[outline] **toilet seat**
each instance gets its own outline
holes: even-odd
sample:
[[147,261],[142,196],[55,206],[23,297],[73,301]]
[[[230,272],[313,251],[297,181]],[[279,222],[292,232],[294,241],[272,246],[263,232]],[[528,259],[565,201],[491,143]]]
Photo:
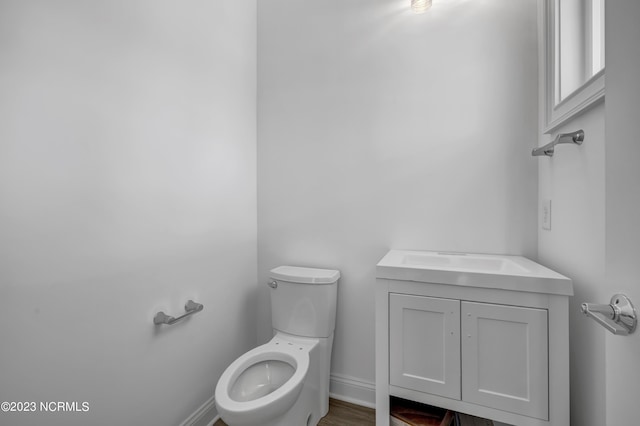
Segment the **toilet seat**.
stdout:
[[[284,413],[294,404],[302,389],[309,367],[309,345],[286,339],[276,336],[268,343],[255,348],[247,352],[234,361],[223,373],[216,387],[215,398],[219,413],[222,417],[231,420],[237,416],[239,420],[238,424],[257,422],[266,422]],[[271,361],[287,363],[293,368],[294,372],[286,381],[266,394],[255,389],[246,389],[245,394],[258,394],[257,398],[245,400],[232,396],[232,389],[243,373],[260,375],[264,373],[264,368],[258,366]],[[253,385],[265,385],[264,380],[255,380]],[[256,366],[255,371],[246,371],[251,368]],[[245,384],[253,380],[244,380]],[[227,423],[233,424],[233,420]]]

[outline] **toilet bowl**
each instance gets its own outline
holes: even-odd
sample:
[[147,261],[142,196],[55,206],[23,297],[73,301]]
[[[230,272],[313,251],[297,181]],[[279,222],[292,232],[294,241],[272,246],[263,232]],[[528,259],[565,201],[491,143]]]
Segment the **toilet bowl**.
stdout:
[[[302,392],[310,365],[310,352],[315,345],[312,339],[301,340],[277,334],[271,341],[246,353],[234,361],[225,371],[218,382],[215,392],[215,399],[219,414],[229,426],[237,426],[276,424],[295,424],[290,411]],[[303,413],[298,420],[304,425],[307,416]],[[289,419],[282,418],[289,413]]]
[[316,426],[321,417],[328,413],[330,364],[336,316],[337,283],[340,276],[340,271],[287,266],[281,266],[270,271],[269,289],[271,305],[273,337],[269,342],[242,355],[227,368],[218,381],[215,392],[215,403],[221,418],[228,426]]

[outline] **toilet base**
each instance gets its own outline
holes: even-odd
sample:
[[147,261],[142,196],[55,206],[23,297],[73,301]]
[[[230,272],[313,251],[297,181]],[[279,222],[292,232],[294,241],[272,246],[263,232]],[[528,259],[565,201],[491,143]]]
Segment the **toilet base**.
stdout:
[[274,329],[274,338],[278,336],[287,340],[302,342],[313,342],[313,347],[309,353],[310,359],[309,371],[299,398],[291,409],[281,417],[273,422],[261,423],[260,426],[316,426],[321,419],[329,413],[329,389],[331,356],[334,337],[333,333],[327,338],[308,338],[290,335]]
[[[268,422],[260,422],[259,426],[317,426],[318,422],[322,418],[319,405],[317,404],[318,394],[317,389],[303,389],[298,400],[291,409],[281,416]],[[259,425],[241,425],[244,426],[257,426]]]

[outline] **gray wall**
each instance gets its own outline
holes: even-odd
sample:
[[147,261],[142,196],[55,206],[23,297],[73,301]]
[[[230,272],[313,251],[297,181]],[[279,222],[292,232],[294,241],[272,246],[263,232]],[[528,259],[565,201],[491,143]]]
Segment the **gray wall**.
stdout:
[[[640,86],[638,79],[640,72],[640,2],[629,0],[607,0],[606,6],[607,32],[606,46],[607,64],[606,133],[606,223],[607,227],[606,244],[606,288],[609,298],[615,293],[627,294],[638,310],[640,306],[640,233],[640,146],[638,138],[640,131]],[[640,369],[637,364],[640,359],[640,332],[636,331],[633,335],[626,337],[615,336],[606,333],[606,350],[607,425],[637,424],[640,415],[638,396],[640,392]]]
[[[539,192],[540,202],[548,198],[552,201],[551,230],[541,229],[541,216],[538,222],[539,262],[571,278],[574,286],[574,296],[570,300],[569,320],[570,324],[571,410],[572,425],[599,426],[605,425],[606,403],[605,387],[592,384],[605,382],[605,337],[602,330],[580,313],[580,303],[591,301],[608,301],[610,297],[603,285],[605,274],[605,140],[604,104],[602,103],[567,123],[557,132],[567,132],[581,129],[585,130],[585,142],[580,147],[566,145],[558,147],[553,158],[539,157],[534,159],[539,165]],[[540,137],[540,145],[548,143],[552,136],[546,135]]]
[[[256,100],[256,1],[240,2],[230,0],[181,2],[137,0],[95,1],[0,1],[0,282],[0,401],[88,401],[88,413],[0,413],[0,423],[15,425],[177,425],[212,396],[217,378],[232,360],[255,343],[256,199]],[[183,312],[184,303],[191,298],[205,305],[205,310],[178,326],[155,328],[151,320],[159,309],[173,315]]]
[[537,4],[535,0],[466,2],[453,1],[434,5],[428,14],[414,15],[407,2],[330,0],[310,4],[293,0],[271,0],[258,3],[258,166],[259,340],[267,340],[270,330],[267,293],[264,285],[269,269],[282,264],[337,268],[344,274],[339,284],[338,316],[332,367],[333,377],[370,386],[374,379],[374,303],[375,263],[391,248],[523,254],[534,258],[537,250],[536,219],[536,163],[529,154],[536,141],[537,111]]
[[[634,1],[620,0],[606,1],[606,101],[565,124],[559,131],[585,130],[585,143],[579,148],[570,147],[557,151],[554,159],[541,159],[539,165],[539,200],[552,199],[552,231],[539,230],[539,260],[573,279],[575,294],[570,304],[571,386],[571,408],[572,424],[583,426],[634,424],[640,414],[637,405],[637,396],[640,392],[640,370],[636,365],[640,355],[638,333],[627,337],[614,336],[580,313],[580,303],[585,302],[608,303],[614,293],[626,293],[637,306],[640,295],[638,256],[640,202],[638,193],[640,151],[637,141],[639,100],[637,77],[640,70],[638,44],[640,33],[637,24],[640,14],[640,4]],[[540,143],[546,143],[549,137],[541,137]]]

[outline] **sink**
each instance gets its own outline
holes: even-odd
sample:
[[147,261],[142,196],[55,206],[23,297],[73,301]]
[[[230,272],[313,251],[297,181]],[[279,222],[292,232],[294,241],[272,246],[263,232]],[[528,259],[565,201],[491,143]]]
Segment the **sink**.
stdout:
[[390,250],[377,265],[377,277],[398,280],[503,289],[541,293],[573,295],[571,280],[525,257],[511,255],[459,253],[443,252],[397,250]]
[[402,264],[418,267],[450,269],[464,270],[482,272],[506,272],[510,271],[514,273],[528,273],[527,269],[508,258],[497,258],[493,256],[483,256],[460,253],[424,252],[419,254],[413,253],[408,253],[404,254],[401,260]]

